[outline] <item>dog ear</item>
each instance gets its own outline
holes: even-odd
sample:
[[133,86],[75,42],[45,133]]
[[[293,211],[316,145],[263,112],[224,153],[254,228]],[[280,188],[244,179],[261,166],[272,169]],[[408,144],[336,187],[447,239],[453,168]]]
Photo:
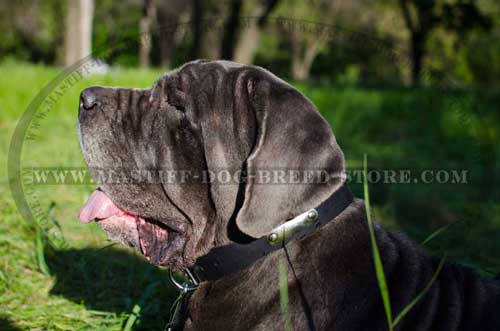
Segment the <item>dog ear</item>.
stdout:
[[308,99],[291,86],[266,72],[265,77],[250,85],[250,103],[255,113],[257,129],[256,143],[246,163],[248,173],[243,204],[235,220],[239,230],[252,237],[257,238],[267,234],[278,225],[318,205],[325,200],[345,182],[344,158],[329,125]]
[[[256,238],[268,233],[276,226],[306,210],[316,207],[344,183],[344,159],[329,126],[312,104],[300,92],[267,71],[258,68],[217,61],[208,63],[194,63],[184,66],[177,76],[177,83],[166,84],[167,88],[182,84],[184,92],[177,90],[167,92],[169,104],[182,104],[182,109],[200,140],[201,150],[190,149],[183,151],[181,147],[193,143],[188,141],[180,145],[177,153],[196,158],[204,158],[203,163],[215,178],[211,178],[209,198],[221,227],[229,222],[228,228],[235,224],[240,231],[249,236]],[[276,183],[273,177],[268,184],[261,177],[271,171],[292,171],[299,176],[309,175],[305,183],[299,177],[298,182],[286,178],[284,183]],[[238,177],[242,170],[248,174],[245,183],[241,184]],[[184,162],[184,166],[192,166],[192,162]],[[194,201],[185,201],[189,205]],[[321,180],[326,176],[328,181]]]
[[[239,209],[238,200],[241,188],[240,181],[241,170],[251,152],[256,140],[256,120],[250,104],[249,95],[246,85],[251,75],[251,70],[244,70],[231,72],[227,65],[218,61],[196,67],[198,71],[198,84],[194,85],[191,95],[195,96],[194,104],[197,111],[197,119],[202,133],[205,159],[207,168],[211,176],[210,182],[211,200],[217,212],[217,216],[224,222],[228,221],[234,217],[234,213]],[[237,68],[241,65],[233,64]]]

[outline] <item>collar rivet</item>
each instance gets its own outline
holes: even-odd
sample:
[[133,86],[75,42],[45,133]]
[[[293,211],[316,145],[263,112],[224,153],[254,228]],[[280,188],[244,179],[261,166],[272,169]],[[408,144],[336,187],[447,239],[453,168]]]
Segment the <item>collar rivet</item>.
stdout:
[[312,210],[310,210],[307,215],[307,220],[311,222],[315,221],[317,220],[319,216],[318,212],[314,209]]
[[268,237],[268,241],[272,243],[276,242],[278,238],[278,234],[276,233],[271,233]]

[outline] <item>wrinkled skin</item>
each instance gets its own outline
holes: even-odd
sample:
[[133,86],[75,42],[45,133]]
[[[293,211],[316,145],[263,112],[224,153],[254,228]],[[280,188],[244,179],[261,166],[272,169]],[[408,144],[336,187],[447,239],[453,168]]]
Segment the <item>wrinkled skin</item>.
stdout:
[[[149,89],[94,88],[83,93],[79,116],[79,129],[82,151],[95,179],[99,182],[99,168],[154,169],[170,169],[194,171],[225,169],[236,175],[240,171],[272,168],[303,169],[313,168],[325,170],[332,177],[327,183],[258,185],[255,178],[248,177],[244,183],[224,184],[193,179],[187,184],[150,183],[100,184],[101,189],[117,207],[136,218],[125,226],[111,220],[100,221],[102,227],[114,239],[141,250],[152,263],[174,267],[188,266],[212,248],[234,241],[243,242],[266,234],[277,225],[321,203],[341,186],[345,180],[344,157],[327,123],[307,99],[291,86],[263,69],[224,61],[195,61],[165,75]],[[387,330],[385,317],[374,273],[363,201],[357,200],[332,222],[308,238],[287,245],[288,283],[290,294],[289,310],[294,330]],[[249,268],[214,282],[203,282],[190,301],[190,314],[185,330],[264,330],[281,329],[282,317],[280,312],[277,265],[283,250],[268,255]],[[396,329],[405,330],[499,330],[500,324],[495,312],[500,308],[500,286],[492,281],[480,279],[470,271],[453,265],[445,265],[435,284]],[[426,286],[438,264],[417,246],[402,235],[389,233],[377,225],[376,232],[389,284],[394,316]],[[89,105],[83,95],[91,92],[96,102]]]

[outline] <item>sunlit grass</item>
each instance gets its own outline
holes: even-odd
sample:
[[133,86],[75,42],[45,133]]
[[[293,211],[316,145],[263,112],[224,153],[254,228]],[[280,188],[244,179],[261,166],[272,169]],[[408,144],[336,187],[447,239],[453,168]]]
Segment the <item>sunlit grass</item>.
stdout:
[[[39,195],[41,208],[54,221],[59,223],[67,246],[53,248],[45,233],[55,224],[27,224],[18,213],[11,198],[7,185],[6,158],[0,159],[0,330],[8,323],[22,330],[120,330],[124,329],[143,330],[161,330],[168,317],[168,309],[173,293],[166,277],[162,272],[151,272],[149,264],[139,255],[118,245],[109,247],[109,243],[102,232],[95,224],[85,225],[77,221],[78,211],[93,188],[89,186],[49,186],[33,188]],[[67,91],[54,109],[42,123],[39,140],[25,143],[21,166],[80,166],[84,164],[79,149],[76,134],[76,118],[79,93],[83,88],[94,85],[148,87],[162,74],[155,71],[119,69],[104,75],[94,75],[83,80]],[[17,120],[40,89],[59,73],[59,69],[25,64],[0,64],[0,154],[6,157],[10,138]],[[157,283],[156,290],[144,299],[149,285]]]
[[283,323],[283,327],[285,331],[291,331],[293,330],[291,321],[290,317],[289,306],[288,278],[287,274],[288,274],[287,260],[284,256],[280,256],[279,263],[279,282],[280,304],[281,314]]

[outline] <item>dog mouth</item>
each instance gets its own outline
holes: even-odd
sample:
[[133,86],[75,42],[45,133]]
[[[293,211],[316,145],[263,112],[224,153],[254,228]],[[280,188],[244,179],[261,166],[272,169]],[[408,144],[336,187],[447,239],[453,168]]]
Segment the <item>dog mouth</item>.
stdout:
[[140,251],[150,263],[157,265],[165,265],[181,247],[182,241],[180,235],[162,223],[133,214],[118,207],[100,188],[93,192],[80,212],[79,217],[80,221],[84,223],[88,223],[96,221],[112,241],[117,241],[127,246],[134,247]]

